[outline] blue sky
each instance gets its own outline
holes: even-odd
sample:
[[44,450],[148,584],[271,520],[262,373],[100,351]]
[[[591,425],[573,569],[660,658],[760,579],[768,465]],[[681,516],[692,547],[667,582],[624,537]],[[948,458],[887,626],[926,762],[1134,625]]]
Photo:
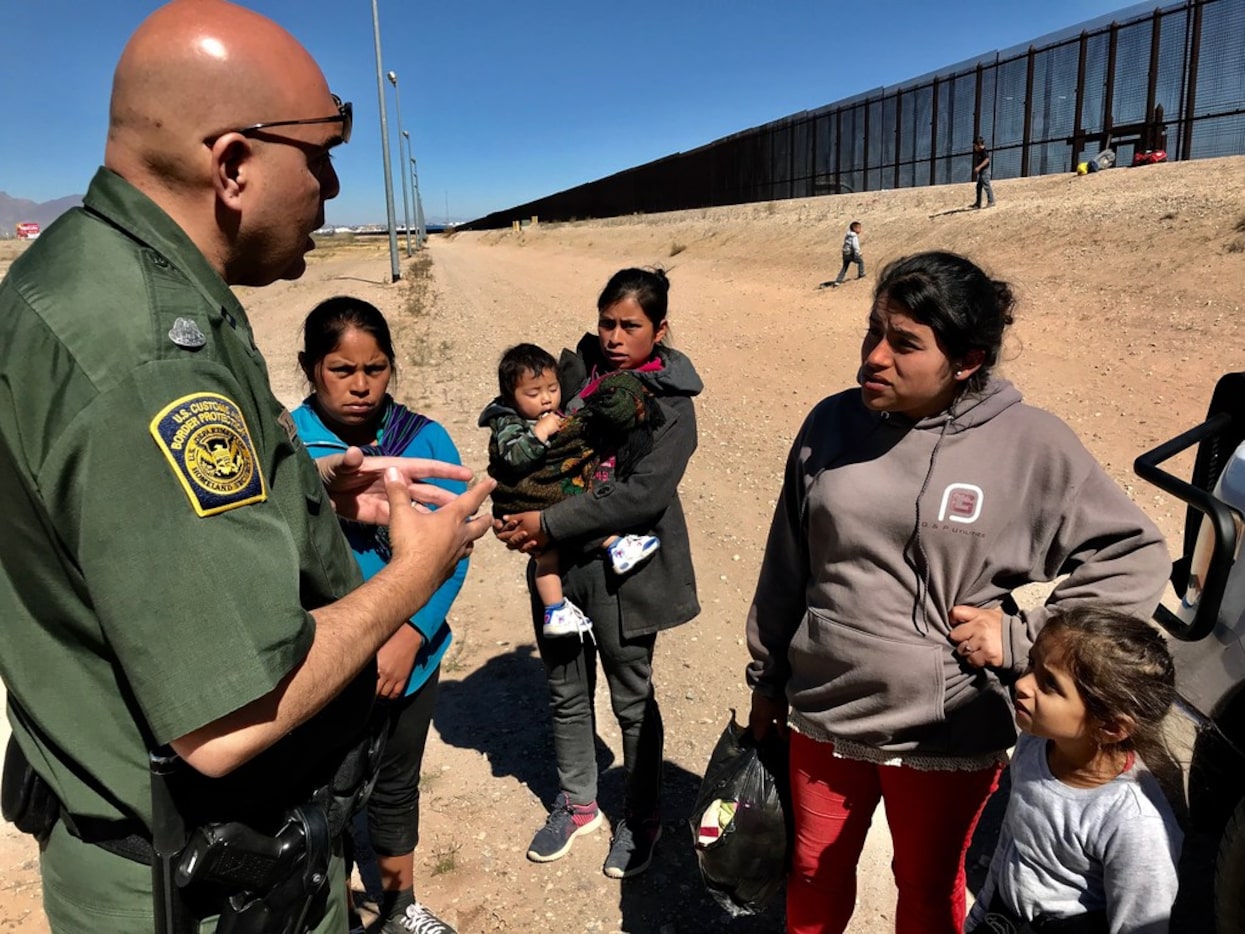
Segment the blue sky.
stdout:
[[[631,0],[627,3],[501,2],[494,0],[379,0],[383,66],[399,75],[403,123],[414,142],[426,219],[431,222],[472,219],[769,121],[883,85],[895,84],[992,50],[1005,49],[1124,7],[1109,0],[1043,0],[1039,3],[988,3],[981,0],[875,0],[858,3],[800,0]],[[111,72],[126,38],[157,3],[138,0],[3,0],[0,56],[8,72],[0,96],[7,124],[0,138],[0,192],[40,202],[82,192],[102,157]],[[327,206],[329,223],[384,222],[386,212],[370,0],[249,0],[244,4],[280,22],[312,50],[337,94],[354,102],[355,136],[337,158],[343,193]],[[393,163],[398,162],[393,93],[386,81]],[[400,183],[395,182],[397,212],[403,211]]]

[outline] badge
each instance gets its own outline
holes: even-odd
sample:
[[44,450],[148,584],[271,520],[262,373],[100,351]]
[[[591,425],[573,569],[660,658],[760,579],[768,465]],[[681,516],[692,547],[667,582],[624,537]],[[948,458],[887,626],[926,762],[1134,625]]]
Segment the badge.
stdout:
[[245,505],[267,500],[266,487],[253,442],[242,413],[236,403],[223,395],[203,392],[182,397],[169,404],[152,419],[149,429],[199,516],[210,516]]
[[206,337],[195,322],[190,319],[179,317],[175,321],[168,335],[170,339],[175,345],[189,349],[197,349],[205,345]]

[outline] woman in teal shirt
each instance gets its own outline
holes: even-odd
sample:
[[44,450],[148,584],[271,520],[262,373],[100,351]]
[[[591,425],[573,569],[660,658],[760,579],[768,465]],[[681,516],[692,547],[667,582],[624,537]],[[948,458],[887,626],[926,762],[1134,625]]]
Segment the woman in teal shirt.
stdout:
[[[445,618],[466,577],[468,562],[465,558],[406,627],[400,628],[378,653],[378,699],[389,707],[388,736],[375,787],[367,806],[368,835],[380,869],[383,888],[380,934],[418,931],[422,934],[453,934],[453,930],[414,898],[414,851],[418,843],[419,779],[424,749],[436,699],[440,662],[453,637]],[[300,437],[314,458],[356,446],[372,454],[429,458],[460,465],[458,451],[443,426],[398,404],[387,392],[396,364],[389,327],[378,308],[362,300],[342,296],[326,300],[311,311],[304,324],[304,346],[298,361],[314,391],[292,414]],[[341,524],[366,580],[385,566],[391,554],[386,528],[343,520]],[[430,480],[457,494],[466,488],[462,481]]]

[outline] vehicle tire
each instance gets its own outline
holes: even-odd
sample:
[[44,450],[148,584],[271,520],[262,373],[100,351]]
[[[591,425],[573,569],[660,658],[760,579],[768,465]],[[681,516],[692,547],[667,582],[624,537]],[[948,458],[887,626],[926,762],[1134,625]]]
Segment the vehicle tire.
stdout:
[[1217,934],[1239,934],[1245,930],[1245,799],[1238,802],[1223,831],[1216,863],[1215,894],[1216,909],[1215,913]]

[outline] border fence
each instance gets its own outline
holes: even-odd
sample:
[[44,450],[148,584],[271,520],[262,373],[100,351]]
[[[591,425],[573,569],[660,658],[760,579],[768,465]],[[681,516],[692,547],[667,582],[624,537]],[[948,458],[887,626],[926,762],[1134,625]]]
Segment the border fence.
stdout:
[[510,227],[517,219],[537,216],[543,221],[570,220],[971,181],[972,139],[983,135],[990,151],[993,180],[1066,172],[1108,147],[1115,149],[1118,166],[1130,165],[1135,153],[1163,149],[1171,161],[1245,153],[1245,0],[1186,0],[1177,4],[1135,6],[1009,50],[993,52],[937,72],[796,114],[470,222],[463,229]]

